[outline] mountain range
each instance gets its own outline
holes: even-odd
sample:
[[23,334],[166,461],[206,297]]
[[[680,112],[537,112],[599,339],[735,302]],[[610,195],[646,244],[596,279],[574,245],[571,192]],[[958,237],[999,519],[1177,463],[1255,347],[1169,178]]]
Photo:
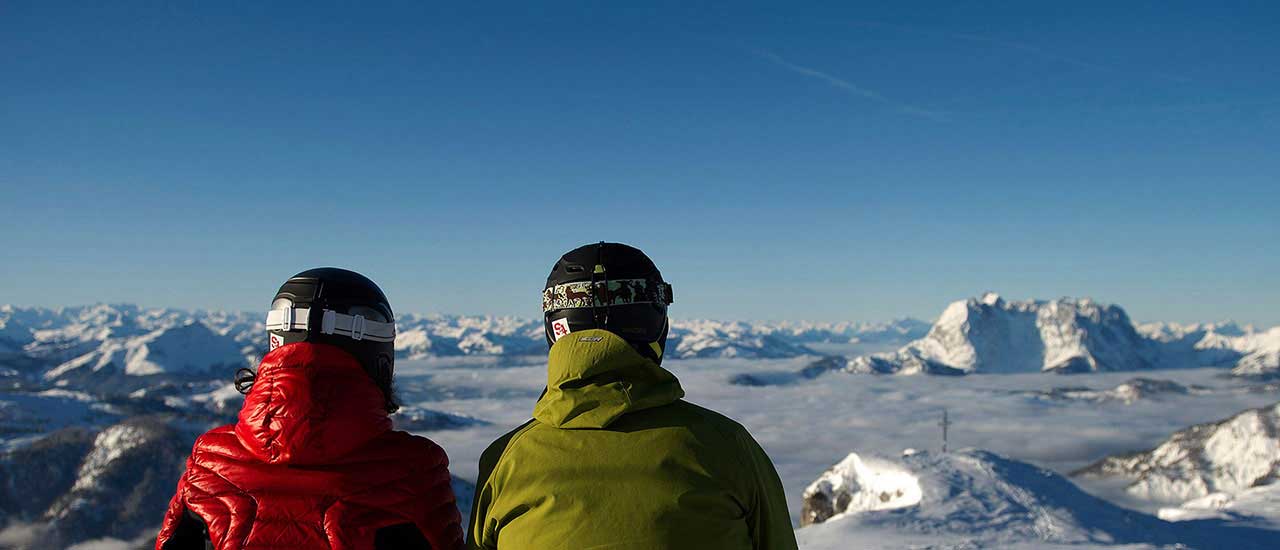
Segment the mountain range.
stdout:
[[[35,372],[46,381],[71,380],[101,380],[115,376],[187,376],[253,365],[266,350],[262,314],[139,308],[135,305],[100,305],[59,308],[24,308],[0,305],[0,369],[0,379]],[[777,358],[819,354],[807,347],[814,344],[902,343],[923,335],[929,325],[920,321],[904,319],[886,323],[727,322],[704,320],[673,320],[668,345],[670,358]],[[459,316],[407,314],[397,319],[398,332],[395,347],[399,359],[477,355],[488,356],[516,356],[546,353],[542,322],[508,317]]]

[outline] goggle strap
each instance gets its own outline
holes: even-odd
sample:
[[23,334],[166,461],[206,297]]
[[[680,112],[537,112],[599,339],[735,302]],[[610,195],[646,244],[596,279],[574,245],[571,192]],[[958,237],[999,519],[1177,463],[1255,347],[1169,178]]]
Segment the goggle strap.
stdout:
[[[358,341],[365,340],[380,342],[394,342],[396,333],[394,323],[372,321],[358,315],[354,316],[323,309],[319,333],[323,334],[344,336]],[[285,308],[268,311],[265,328],[269,331],[309,331],[310,308]]]

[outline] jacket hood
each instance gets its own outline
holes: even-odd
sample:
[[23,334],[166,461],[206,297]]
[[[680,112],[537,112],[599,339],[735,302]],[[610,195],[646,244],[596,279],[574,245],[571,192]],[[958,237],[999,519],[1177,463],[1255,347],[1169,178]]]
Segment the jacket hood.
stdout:
[[537,403],[533,415],[539,422],[559,428],[604,428],[626,413],[667,405],[684,396],[684,391],[673,374],[640,354],[619,336],[604,330],[595,329],[571,333],[563,337],[552,346],[549,357],[547,390]]
[[337,347],[324,344],[301,342],[282,346],[268,353],[260,364],[254,384],[243,405],[234,432],[240,443],[253,455],[266,463],[303,465],[326,463],[347,454],[392,428],[383,394],[353,356]]

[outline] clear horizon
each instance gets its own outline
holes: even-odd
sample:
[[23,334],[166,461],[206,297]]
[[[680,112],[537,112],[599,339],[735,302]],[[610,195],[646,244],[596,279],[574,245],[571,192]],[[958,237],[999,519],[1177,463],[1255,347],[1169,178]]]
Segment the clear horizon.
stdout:
[[382,285],[398,311],[536,317],[543,280],[558,255],[598,239],[625,242],[647,251],[675,287],[674,317],[731,320],[884,321],[905,316],[931,321],[948,303],[994,290],[1012,300],[1087,297],[1122,306],[1136,322],[1237,322],[1264,327],[1280,325],[1280,180],[1280,72],[1264,69],[1280,58],[1277,5],[952,5],[803,7],[568,4],[506,7],[273,3],[77,5],[19,1],[0,7],[0,73],[0,229],[5,235],[0,303],[47,307],[101,303],[237,311],[261,311],[284,278],[307,268],[329,264],[361,271]]

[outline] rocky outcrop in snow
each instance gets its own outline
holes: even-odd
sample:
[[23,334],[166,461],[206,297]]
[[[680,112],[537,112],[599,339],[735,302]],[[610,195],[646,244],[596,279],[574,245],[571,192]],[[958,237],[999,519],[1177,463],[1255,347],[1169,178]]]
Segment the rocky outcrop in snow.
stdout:
[[807,487],[802,496],[801,526],[820,523],[842,514],[894,509],[918,505],[922,498],[922,491],[918,477],[905,467],[893,461],[861,456],[856,453],[852,453],[835,465]]
[[1117,477],[1132,480],[1126,491],[1138,497],[1164,503],[1180,503],[1218,493],[1235,494],[1250,488],[1275,483],[1280,477],[1280,404],[1268,407],[1248,410],[1223,421],[1193,426],[1176,433],[1154,449],[1106,458],[1079,471],[1074,475],[1104,477]]
[[416,406],[404,406],[391,416],[395,429],[412,432],[418,432],[442,430],[459,429],[488,424],[488,422],[467,415],[437,411]]
[[1044,391],[1019,392],[1038,398],[1059,401],[1085,401],[1101,403],[1110,402],[1120,402],[1126,404],[1132,404],[1139,401],[1169,396],[1206,394],[1213,392],[1211,388],[1196,385],[1186,386],[1173,381],[1139,377],[1131,379],[1118,385],[1113,388],[1098,390],[1087,387],[1059,387]]

